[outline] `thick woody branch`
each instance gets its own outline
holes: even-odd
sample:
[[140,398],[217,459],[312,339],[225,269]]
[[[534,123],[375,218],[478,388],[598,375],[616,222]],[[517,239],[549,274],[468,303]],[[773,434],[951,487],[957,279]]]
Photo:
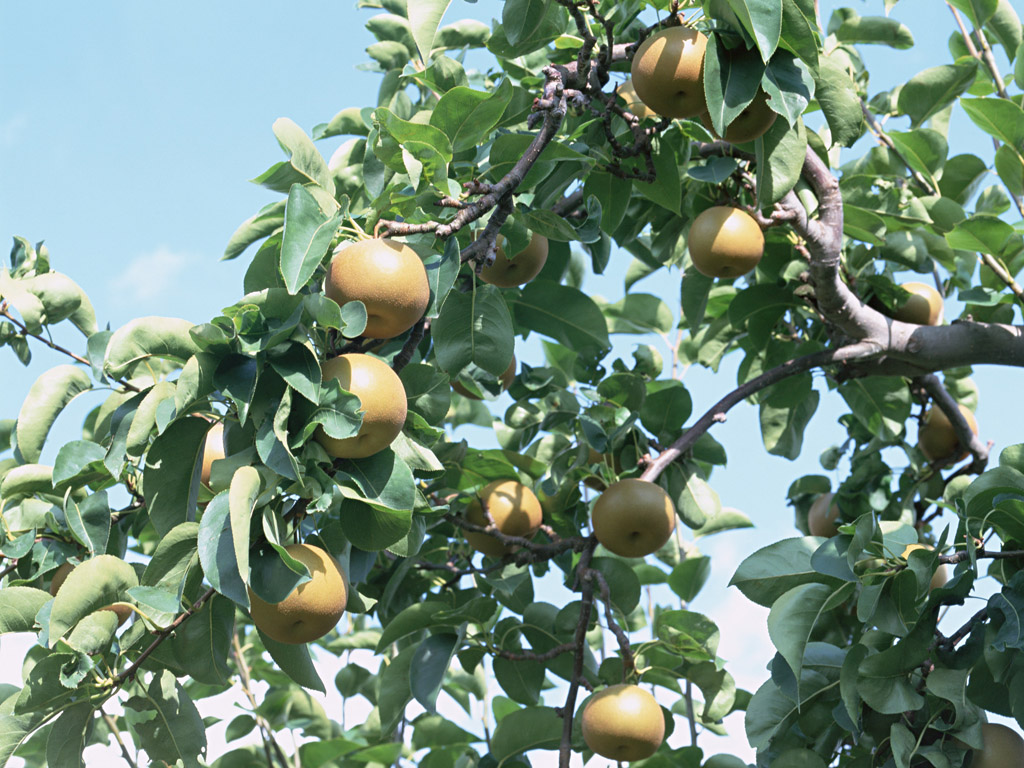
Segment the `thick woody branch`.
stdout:
[[915,379],[948,418],[954,429],[961,445],[967,447],[974,457],[973,470],[978,473],[983,472],[989,456],[989,448],[971,429],[965,417],[960,411],[957,403],[934,374],[930,374]]
[[715,424],[725,421],[727,412],[735,405],[751,395],[793,375],[820,367],[870,358],[881,353],[877,346],[867,341],[833,350],[826,350],[786,362],[745,383],[728,394],[703,414],[691,428],[655,458],[642,474],[641,479],[654,482],[666,467],[691,448],[699,438]]

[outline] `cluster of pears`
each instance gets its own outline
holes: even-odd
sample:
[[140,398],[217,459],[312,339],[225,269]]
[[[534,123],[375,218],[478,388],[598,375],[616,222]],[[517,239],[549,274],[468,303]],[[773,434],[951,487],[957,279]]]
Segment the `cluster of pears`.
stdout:
[[[637,48],[631,63],[630,91],[634,91],[642,103],[656,114],[672,118],[699,117],[707,129],[714,133],[705,97],[704,82],[704,62],[707,43],[707,36],[688,26],[674,26],[663,29],[646,40]],[[777,115],[768,104],[767,94],[760,87],[752,101],[730,122],[721,138],[731,143],[749,142],[764,134],[775,122]]]

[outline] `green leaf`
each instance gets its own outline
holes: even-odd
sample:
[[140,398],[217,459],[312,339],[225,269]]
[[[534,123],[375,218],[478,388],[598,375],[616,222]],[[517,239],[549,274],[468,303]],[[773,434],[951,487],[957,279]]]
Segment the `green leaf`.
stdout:
[[646,386],[646,397],[640,411],[641,422],[645,428],[660,439],[674,438],[692,413],[692,397],[682,382],[675,380],[649,381]]
[[996,11],[998,4],[998,0],[950,0],[950,4],[954,6],[965,13],[975,27],[980,29],[992,16]]
[[846,382],[840,386],[840,394],[850,407],[854,416],[871,433],[879,436],[889,442],[893,442],[903,434],[906,421],[909,417],[912,403],[910,391],[905,380],[895,377],[874,377],[866,379],[859,379]]
[[66,500],[64,510],[68,525],[74,538],[88,550],[90,554],[103,553],[106,549],[111,527],[111,514],[106,491],[100,491],[87,497],[80,502],[69,496]]
[[155,586],[162,585],[176,588],[180,597],[188,571],[198,565],[198,537],[199,525],[194,522],[186,522],[178,525],[162,536],[141,578],[141,584],[145,586]]
[[174,631],[172,646],[177,660],[182,670],[197,681],[212,685],[223,685],[231,679],[232,670],[227,660],[230,650],[235,622],[235,604],[230,600],[215,593],[200,609]]
[[450,140],[453,152],[457,153],[477,146],[494,128],[500,120],[512,98],[513,90],[509,80],[505,78],[493,93],[475,90],[461,86],[450,89],[441,97],[430,116],[430,124],[440,129]]
[[248,554],[250,544],[249,540],[250,522],[261,488],[261,480],[259,472],[252,466],[242,466],[235,471],[232,477],[228,494],[230,525],[238,570],[243,580],[248,582],[249,564]]
[[432,328],[438,364],[452,377],[469,365],[475,365],[497,376],[505,371],[512,359],[514,346],[511,316],[499,289],[491,285],[478,285],[470,292],[450,291]]
[[688,557],[674,567],[668,578],[668,585],[677,596],[686,603],[690,602],[698,595],[710,576],[711,572],[711,558],[704,556]]
[[210,426],[208,422],[198,417],[186,417],[172,422],[164,432],[155,439],[147,455],[143,479],[143,490],[150,519],[159,534],[163,535],[179,524],[195,518],[201,471],[200,455]]
[[776,120],[769,131],[755,141],[755,154],[759,171],[756,178],[756,191],[758,207],[765,208],[780,200],[794,188],[800,177],[807,150],[807,140],[806,131],[802,120],[798,120],[793,129],[783,120]]
[[818,48],[820,37],[813,7],[806,9],[802,8],[800,0],[783,0],[782,9],[781,42],[800,58],[812,71],[817,72],[819,65],[819,52]]
[[496,657],[491,661],[495,679],[505,694],[515,701],[527,705],[540,704],[540,694],[545,681],[545,668],[543,664],[532,660],[512,660],[501,657]]
[[829,32],[835,35],[838,42],[848,44],[875,44],[884,45],[900,50],[912,48],[915,40],[910,30],[903,24],[895,19],[875,16],[862,17],[850,8],[841,8],[836,10],[829,24]]
[[35,493],[42,492],[47,493],[53,490],[52,476],[53,468],[49,466],[36,464],[27,464],[14,467],[7,471],[0,483],[0,494],[6,501],[18,496],[30,496]]
[[149,445],[149,441],[157,422],[158,409],[163,401],[174,398],[177,389],[173,382],[165,381],[158,381],[145,395],[135,412],[130,424],[126,439],[125,449],[128,456],[135,457],[141,456]]
[[[392,451],[382,451],[367,458],[355,460],[343,460],[338,468],[342,471],[336,475],[342,494],[348,498],[363,501],[375,507],[388,511],[412,511],[415,501],[415,486],[411,471],[404,461]],[[351,483],[344,481],[344,475],[351,479]]]
[[782,0],[728,0],[729,5],[747,33],[754,39],[763,61],[767,63],[773,56],[780,40],[782,25]]
[[809,583],[840,584],[840,581],[819,573],[811,566],[811,558],[824,539],[809,536],[785,539],[773,543],[756,551],[741,563],[730,581],[729,586],[737,586],[747,598],[760,605],[769,607],[782,595],[795,587]]
[[815,626],[825,609],[827,604],[837,590],[830,586],[822,584],[809,583],[797,586],[781,595],[772,605],[767,621],[768,631],[772,641],[789,666],[798,682],[798,699],[805,650]]
[[184,319],[149,316],[135,319],[115,331],[108,344],[104,364],[104,372],[116,379],[131,374],[136,366],[151,357],[166,359],[183,364],[199,350],[189,332],[195,326]]
[[721,503],[718,495],[702,477],[693,461],[682,464],[676,462],[669,466],[663,476],[666,490],[674,502],[678,513],[684,524],[693,529],[701,528],[708,519],[718,514],[721,508]]
[[428,63],[437,31],[442,18],[452,0],[416,0],[408,5],[407,9],[410,26],[420,57],[424,64]]
[[1013,227],[995,216],[980,214],[976,214],[956,225],[953,230],[945,235],[947,243],[954,249],[982,252],[997,256],[1002,254],[1003,249],[1007,242],[1014,234]]
[[767,451],[771,454],[794,460],[799,457],[802,448],[804,433],[818,406],[820,396],[818,392],[812,390],[809,396],[792,406],[777,407],[767,400],[760,403],[760,422],[763,442]]
[[435,713],[436,700],[452,658],[455,652],[461,644],[461,635],[451,633],[438,633],[431,635],[416,647],[410,671],[410,690],[414,698],[430,713]]
[[844,67],[831,57],[820,57],[819,68],[815,81],[815,96],[824,114],[831,131],[833,144],[851,146],[863,132],[864,120],[856,85]]
[[18,714],[37,712],[48,714],[58,708],[73,692],[62,684],[60,678],[62,669],[65,664],[73,663],[76,657],[70,653],[50,653],[26,671],[24,685],[13,704],[13,711]]
[[561,739],[562,721],[554,709],[550,707],[534,706],[514,711],[504,716],[494,729],[490,744],[490,754],[500,767],[513,756],[535,749],[552,750],[557,749]]
[[270,638],[260,631],[258,635],[277,666],[295,682],[306,688],[324,693],[326,690],[317,672],[312,660],[308,644],[289,644],[281,643]]
[[272,234],[284,225],[285,201],[276,201],[263,207],[257,214],[243,222],[231,236],[222,259],[227,260],[235,258],[245,251],[248,246],[257,241]]
[[[198,535],[198,553],[205,577],[218,592],[230,598],[244,608],[249,609],[249,599],[243,575],[236,554],[236,546],[243,544],[234,542],[230,503],[230,491],[226,490],[216,495],[208,505],[201,520]],[[246,539],[243,546],[248,545],[248,525],[245,529]]]
[[179,760],[188,768],[199,768],[198,757],[205,752],[207,742],[205,725],[195,705],[170,671],[164,670],[155,674],[147,689],[140,689],[140,694],[132,697],[125,704],[134,731],[140,737],[140,745],[152,760],[164,760],[172,764]]
[[397,511],[348,498],[343,501],[339,513],[339,521],[345,534],[354,546],[366,551],[378,551],[389,547],[399,541],[408,534],[411,528],[413,516],[411,511]]
[[280,271],[289,294],[297,294],[310,280],[326,254],[340,222],[340,216],[336,209],[324,212],[319,201],[302,184],[293,184],[289,192],[286,206],[280,258]]
[[1015,149],[1018,155],[1024,150],[1024,110],[1013,101],[990,98],[963,98],[960,103],[966,113],[976,125],[990,135]]
[[85,561],[70,572],[54,600],[50,614],[49,637],[51,645],[66,634],[82,618],[113,603],[127,600],[127,590],[138,586],[138,577],[130,564],[114,556],[104,554]]
[[271,367],[294,389],[309,401],[315,405],[319,403],[321,398],[321,383],[323,378],[321,368],[314,352],[304,345],[299,343],[291,343],[284,352],[271,356],[269,360]]
[[755,52],[742,48],[728,49],[722,35],[715,33],[709,37],[704,60],[704,87],[709,115],[716,132],[723,135],[726,126],[746,108],[758,93],[765,70],[764,65]]
[[91,389],[91,382],[84,368],[73,365],[59,365],[40,375],[30,388],[19,412],[16,429],[18,448],[27,463],[38,462],[49,431],[63,409],[78,395]]
[[390,736],[405,713],[405,709],[412,697],[410,682],[413,662],[416,652],[416,647],[409,647],[404,649],[382,667],[378,675],[377,703],[380,715],[381,733]]
[[600,309],[592,299],[577,289],[546,280],[536,279],[526,285],[519,296],[510,295],[509,300],[514,310],[517,325],[544,335],[574,350],[583,357],[603,357],[610,348],[606,322]]
[[67,276],[57,272],[47,272],[21,281],[21,286],[39,300],[44,311],[39,321],[44,324],[54,324],[68,318],[87,337],[97,331],[95,313],[90,301],[80,286]]
[[897,101],[898,109],[911,117],[911,128],[917,128],[927,119],[941,110],[969,88],[974,81],[977,70],[977,62],[972,59],[952,64],[943,65],[925,70],[916,75],[907,82],[900,91]]
[[279,118],[274,123],[272,128],[280,146],[291,159],[287,162],[277,163],[252,181],[278,192],[289,193],[291,186],[296,183],[304,185],[311,182],[317,185],[333,198],[335,191],[333,176],[325,161],[312,141],[297,124],[287,118]]
[[36,615],[45,603],[49,602],[51,597],[48,592],[30,587],[16,586],[8,586],[0,591],[0,634],[11,632],[29,632],[33,631]]
[[650,294],[630,293],[617,303],[604,306],[603,311],[608,323],[609,333],[631,333],[640,334],[652,332],[669,333],[675,326],[675,320],[671,310],[666,303],[659,298]]
[[661,140],[652,156],[655,172],[654,182],[638,181],[634,183],[633,188],[636,192],[669,211],[673,213],[679,213],[681,206],[681,189],[679,171],[679,162],[675,151],[670,142]]
[[[374,111],[374,116],[384,136],[390,137],[410,156],[420,164],[425,175],[442,188],[447,190],[447,165],[452,159],[452,146],[450,140],[440,129],[428,124],[407,121],[402,119],[386,108],[380,107]],[[403,163],[407,171],[408,166],[400,151],[392,157],[381,157],[385,162],[396,163]]]
[[1007,59],[1012,63],[1019,47],[1024,41],[1024,31],[1021,21],[1010,0],[999,0],[995,13],[986,24],[1003,47]]
[[86,743],[87,731],[96,711],[93,704],[84,702],[64,710],[56,720],[47,739],[46,754],[47,764],[51,766],[61,766],[61,768],[83,768],[83,753]]
[[101,653],[108,650],[118,627],[118,615],[112,611],[100,610],[85,616],[73,629],[66,640],[67,644],[77,651],[87,654]]
[[940,184],[935,174],[943,167],[948,153],[948,145],[944,136],[936,130],[920,129],[916,131],[904,132],[890,131],[889,135],[895,146],[912,170],[916,171],[925,177],[934,190],[940,190]]

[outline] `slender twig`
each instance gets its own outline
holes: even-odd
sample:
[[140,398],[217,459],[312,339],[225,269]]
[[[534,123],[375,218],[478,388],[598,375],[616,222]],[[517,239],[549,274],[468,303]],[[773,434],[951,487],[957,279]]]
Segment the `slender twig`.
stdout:
[[[975,559],[1017,559],[1024,558],[1024,550],[988,551],[982,548],[975,551]],[[940,563],[953,564],[953,565],[970,560],[970,554],[967,550],[963,550],[947,555],[941,555],[937,558]]]
[[546,662],[551,660],[564,653],[573,651],[576,647],[574,642],[567,642],[552,648],[545,652],[541,653],[527,650],[517,652],[500,649],[490,649],[490,653],[495,656],[514,661],[529,661]]
[[588,569],[587,577],[597,581],[600,591],[602,601],[605,609],[606,623],[615,636],[619,646],[623,669],[623,683],[628,679],[631,673],[635,671],[635,661],[628,635],[615,619],[613,607],[611,601],[609,585],[603,574],[595,569]]
[[423,338],[426,330],[429,325],[429,320],[423,317],[414,325],[408,338],[405,342],[402,349],[395,357],[392,364],[392,368],[397,374],[409,364],[416,349]]
[[684,692],[687,710],[687,718],[689,723],[689,727],[691,742],[691,746],[697,746],[697,742],[698,736],[696,718],[693,697],[693,687],[692,682],[687,678]]
[[716,423],[723,422],[731,408],[751,395],[791,376],[811,369],[844,362],[867,359],[880,353],[875,343],[863,342],[831,350],[825,350],[786,362],[745,383],[728,394],[704,413],[690,429],[656,457],[642,474],[641,479],[653,482],[658,478],[665,468],[692,447],[694,443]]
[[988,617],[987,608],[983,608],[975,614],[962,626],[948,638],[944,638],[940,635],[938,645],[952,651],[957,644],[969,635],[977,624],[984,622]]
[[137,764],[129,752],[126,744],[123,738],[114,718],[100,708],[101,715],[120,748],[123,758],[131,768],[138,768]]
[[557,710],[563,721],[562,733],[559,750],[559,768],[569,768],[572,748],[572,730],[578,692],[583,672],[586,646],[586,636],[593,607],[593,581],[589,579],[579,579],[580,573],[587,570],[598,541],[594,537],[590,537],[578,563],[577,574],[580,584],[581,598],[580,615],[574,637],[575,654],[573,668],[565,703]]
[[215,594],[216,590],[211,588],[200,596],[190,608],[181,614],[167,627],[155,631],[156,637],[151,643],[131,665],[113,678],[113,683],[116,687],[133,678],[141,665],[156,649],[165,640],[183,623],[200,610],[207,600]]
[[0,572],[0,580],[6,576],[17,568],[18,564],[17,559],[1,571]]
[[240,675],[243,692],[250,703],[261,736],[268,768],[274,768],[273,757],[271,751],[271,742],[273,742],[285,767],[288,768],[288,763],[275,740],[266,721],[258,711],[258,704],[252,691],[251,684],[251,674],[236,632],[232,636],[232,652],[238,666]]
[[504,556],[506,560],[521,565],[551,559],[566,551],[583,551],[589,544],[589,539],[578,537],[573,537],[562,539],[546,544],[540,544],[524,537],[507,535],[501,532],[493,522],[487,525],[478,525],[458,516],[448,515],[446,519],[456,525],[468,531],[488,534],[507,546],[519,547],[520,551],[508,554]]

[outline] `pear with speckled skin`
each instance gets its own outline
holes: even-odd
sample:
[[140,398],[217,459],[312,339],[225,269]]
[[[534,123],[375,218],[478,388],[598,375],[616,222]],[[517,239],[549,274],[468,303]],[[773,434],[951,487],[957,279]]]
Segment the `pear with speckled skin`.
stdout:
[[[951,421],[942,409],[937,406],[932,406],[926,413],[918,434],[918,447],[929,461],[937,461],[951,459],[957,452],[958,447],[962,447]],[[973,413],[966,407],[958,404],[958,408],[964,417],[973,433],[978,435],[978,425]],[[969,453],[963,452],[959,459],[965,458]]]
[[271,639],[288,644],[300,644],[316,640],[331,631],[337,624],[346,609],[349,586],[345,574],[330,554],[321,548],[307,544],[293,544],[286,547],[287,552],[309,569],[311,580],[300,584],[280,603],[268,603],[248,589],[251,617],[256,626]]
[[527,247],[509,259],[504,250],[505,237],[499,236],[497,242],[496,256],[493,265],[481,267],[480,277],[484,282],[500,287],[514,287],[528,283],[540,273],[546,262],[549,250],[549,242],[545,236],[533,232]]
[[657,751],[664,739],[665,725],[661,707],[650,693],[636,685],[616,684],[598,691],[588,700],[581,717],[582,734],[586,744],[593,752],[611,760],[623,762],[645,759]]
[[367,308],[367,321],[363,336],[367,338],[393,338],[409,330],[423,315],[429,303],[430,289],[424,265],[415,251],[405,244],[385,238],[365,240],[344,244],[335,251],[324,285],[324,293],[340,305],[356,300],[361,301]]
[[365,458],[387,448],[403,429],[407,413],[407,397],[401,379],[388,365],[379,359],[365,354],[352,353],[342,355],[322,362],[322,381],[337,380],[342,388],[356,395],[360,399],[363,422],[356,436],[341,439],[330,437],[320,425],[313,436],[324,448],[328,454],[336,458]]
[[995,723],[983,723],[982,728],[983,747],[979,750],[975,750],[969,764],[969,768],[1024,768],[1024,739],[1014,730],[1004,725]]
[[604,491],[594,504],[591,519],[594,535],[605,548],[624,557],[644,557],[658,550],[667,542],[675,528],[676,520],[676,511],[671,499],[659,485],[636,478],[627,478],[612,484]]
[[[474,500],[466,508],[466,519],[477,525],[486,526],[488,521],[485,510],[499,531],[508,536],[532,538],[542,523],[543,511],[540,503],[536,496],[529,488],[513,479],[493,481],[478,491]],[[494,557],[500,557],[512,549],[494,537],[485,533],[467,531],[465,535],[467,541],[475,550]]]
[[689,27],[677,26],[664,29],[647,39],[638,47],[631,63],[631,78],[634,89],[641,100],[656,113],[665,117],[682,118],[697,116],[707,111],[703,81],[704,57],[708,37]]
[[764,236],[757,222],[743,210],[728,206],[714,206],[700,213],[691,226],[688,243],[688,248],[694,267],[703,274],[710,277],[729,278],[739,277],[753,270],[761,260],[764,250]]
[[719,136],[715,130],[709,113],[705,112],[700,117],[702,124],[715,136],[733,144],[742,143],[752,141],[767,132],[776,121],[777,114],[768,104],[768,96],[763,90],[759,90],[757,94],[748,106],[732,119],[726,128],[723,136]]

